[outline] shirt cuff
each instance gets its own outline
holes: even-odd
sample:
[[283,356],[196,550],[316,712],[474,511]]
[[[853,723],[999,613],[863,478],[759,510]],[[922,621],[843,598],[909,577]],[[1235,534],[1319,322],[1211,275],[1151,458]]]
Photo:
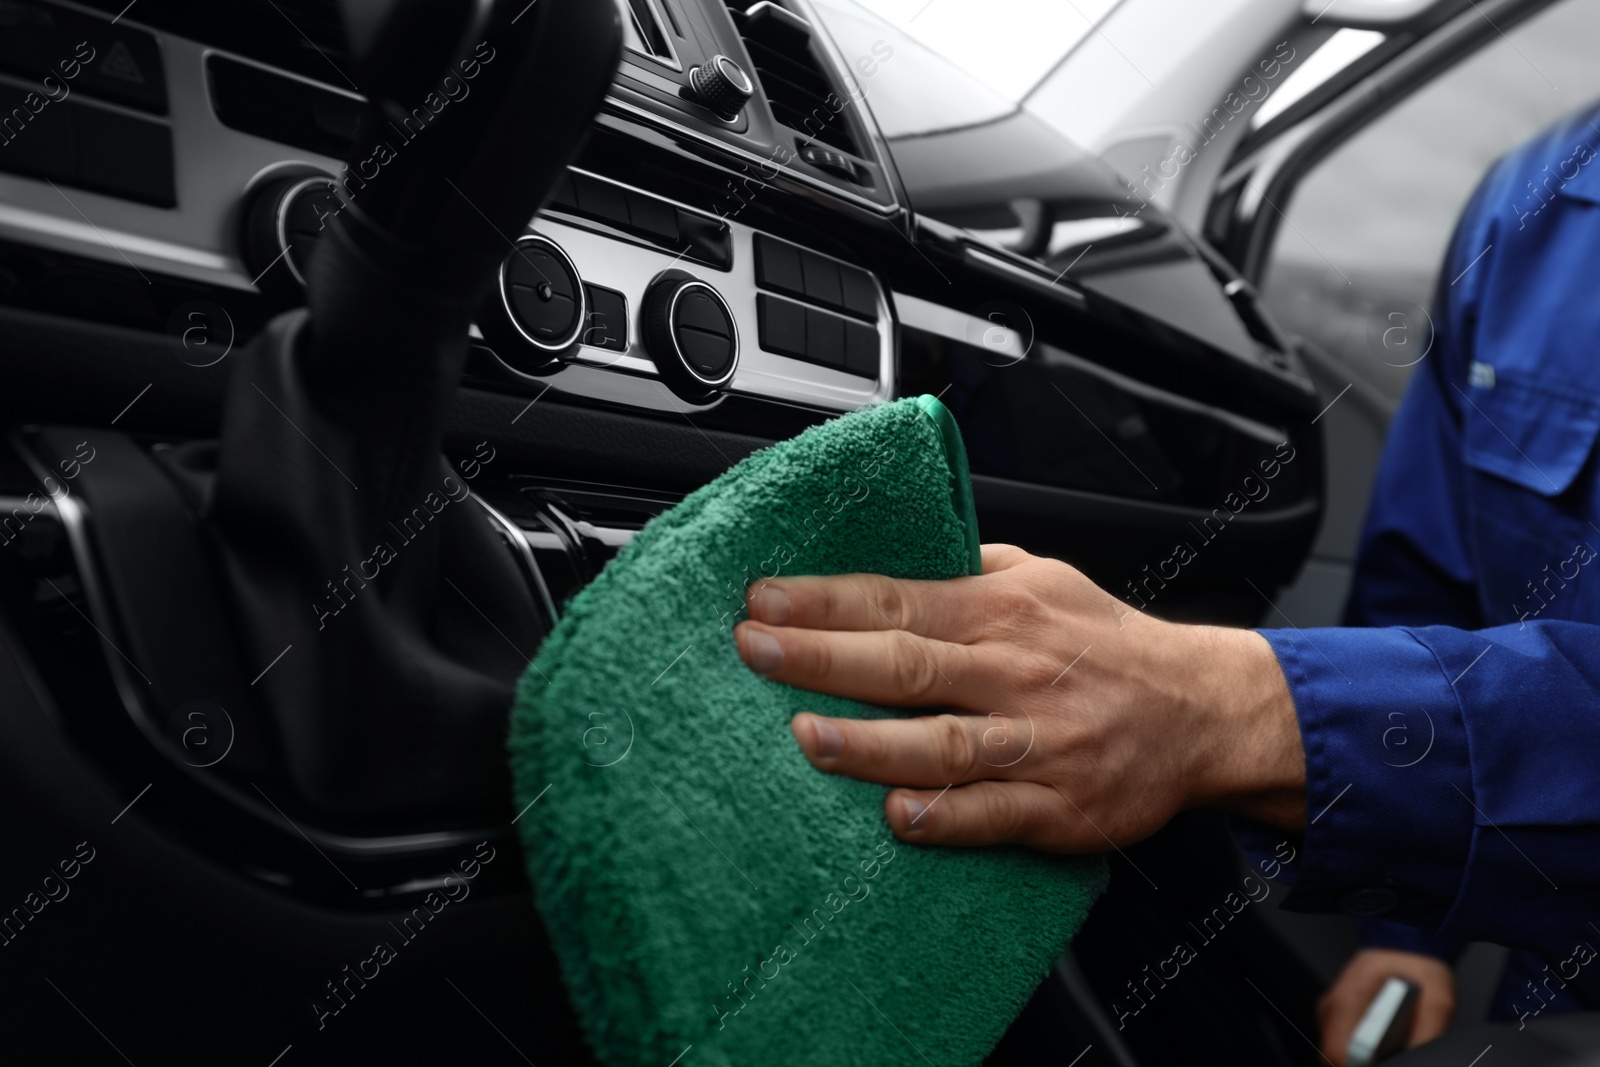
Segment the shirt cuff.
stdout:
[[1407,628],[1371,629],[1261,630],[1285,673],[1301,731],[1306,763],[1306,827],[1291,890],[1283,906],[1298,911],[1339,911],[1359,917],[1383,916],[1430,932],[1438,929],[1456,901],[1473,842],[1474,814],[1467,736],[1461,708],[1444,663]]

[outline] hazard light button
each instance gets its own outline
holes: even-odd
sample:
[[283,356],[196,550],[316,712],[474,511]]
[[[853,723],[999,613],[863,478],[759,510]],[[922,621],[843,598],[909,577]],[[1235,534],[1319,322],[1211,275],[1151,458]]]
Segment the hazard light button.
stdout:
[[122,23],[41,3],[7,0],[0,2],[0,70],[27,78],[42,95],[57,101],[77,92],[157,114],[167,113],[168,100],[160,47],[154,35]]

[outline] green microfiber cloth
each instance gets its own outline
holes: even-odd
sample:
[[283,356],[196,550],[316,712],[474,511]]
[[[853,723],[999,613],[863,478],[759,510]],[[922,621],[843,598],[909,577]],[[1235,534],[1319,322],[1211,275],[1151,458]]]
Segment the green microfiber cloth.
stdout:
[[572,998],[593,1047],[606,1065],[710,1067],[807,1064],[927,1067],[978,1063],[990,1051],[1077,930],[1106,879],[1103,861],[1049,856],[1017,848],[961,849],[910,846],[895,839],[882,813],[886,787],[824,774],[808,764],[787,725],[799,710],[855,718],[902,713],[795,689],[754,675],[738,657],[732,635],[748,583],[780,575],[873,572],[907,578],[942,579],[980,572],[978,541],[965,455],[952,416],[934,397],[923,397],[863,408],[753,455],[652,522],[571,604],[520,682],[509,742],[529,874]]

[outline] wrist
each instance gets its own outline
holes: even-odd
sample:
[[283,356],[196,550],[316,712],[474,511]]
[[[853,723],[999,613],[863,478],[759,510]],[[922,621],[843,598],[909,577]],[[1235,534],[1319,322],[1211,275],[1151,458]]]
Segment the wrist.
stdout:
[[1303,828],[1305,800],[1305,760],[1298,721],[1288,684],[1271,645],[1254,630],[1204,626],[1183,626],[1183,639],[1171,644],[1182,657],[1181,677],[1186,679],[1180,698],[1185,737],[1191,741],[1186,807],[1209,806],[1225,808],[1264,822],[1290,829]]

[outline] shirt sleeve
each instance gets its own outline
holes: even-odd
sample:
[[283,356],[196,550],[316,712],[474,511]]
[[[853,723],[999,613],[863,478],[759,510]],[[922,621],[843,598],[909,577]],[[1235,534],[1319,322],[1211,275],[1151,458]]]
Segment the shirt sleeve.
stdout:
[[1594,712],[1600,685],[1600,626],[1544,620],[1472,632],[1449,627],[1261,631],[1277,653],[1292,692],[1307,757],[1307,823],[1288,908],[1386,917],[1452,938],[1489,941],[1546,952],[1564,951],[1600,908],[1600,791],[1593,788],[1600,761],[1600,715]]

